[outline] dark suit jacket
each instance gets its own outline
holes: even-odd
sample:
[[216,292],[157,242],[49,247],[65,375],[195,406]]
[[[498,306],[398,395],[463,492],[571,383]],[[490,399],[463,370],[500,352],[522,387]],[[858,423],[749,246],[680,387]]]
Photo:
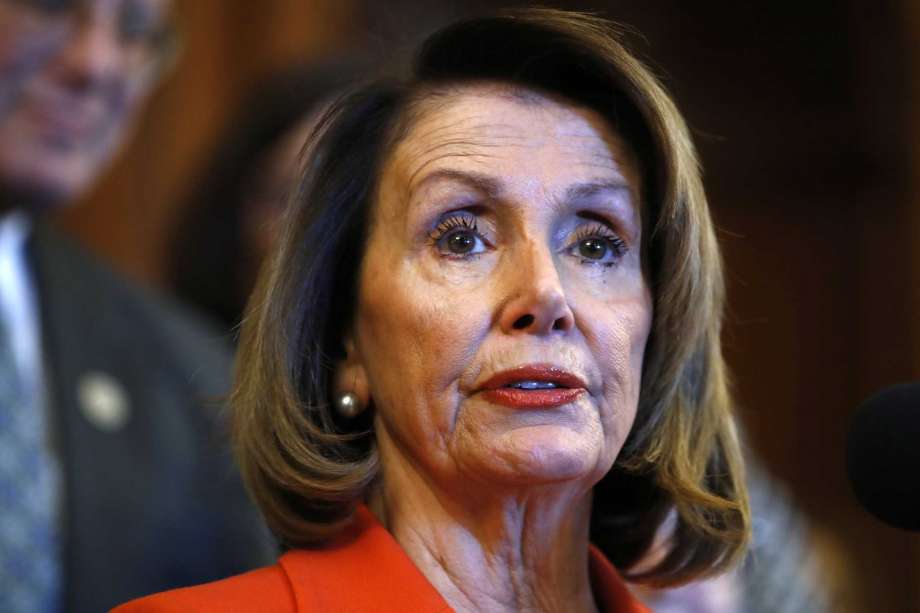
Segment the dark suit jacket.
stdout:
[[[221,396],[227,394],[230,361],[225,338],[204,332],[198,322],[177,307],[127,282],[49,228],[39,225],[29,245],[39,303],[49,406],[64,479],[61,514],[64,532],[65,611],[75,613],[104,611],[118,603],[156,591],[213,580],[259,566],[274,558],[274,547],[253,506],[248,502],[229,456],[219,408]],[[128,420],[118,429],[108,430],[93,424],[78,393],[81,382],[100,373],[116,383],[127,399]]]

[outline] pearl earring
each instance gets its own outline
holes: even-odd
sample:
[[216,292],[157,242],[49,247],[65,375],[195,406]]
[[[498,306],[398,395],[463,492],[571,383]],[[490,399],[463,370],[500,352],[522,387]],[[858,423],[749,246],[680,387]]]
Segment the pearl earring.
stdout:
[[363,408],[359,405],[358,397],[352,392],[348,392],[344,393],[336,394],[335,401],[336,409],[341,416],[350,419],[355,417],[362,412]]

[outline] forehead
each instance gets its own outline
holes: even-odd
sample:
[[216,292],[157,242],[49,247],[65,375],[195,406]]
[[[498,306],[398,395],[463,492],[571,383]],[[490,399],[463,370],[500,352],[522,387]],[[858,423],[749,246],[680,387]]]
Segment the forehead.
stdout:
[[484,171],[508,180],[527,179],[548,184],[579,180],[617,180],[636,185],[637,173],[636,165],[628,146],[598,112],[550,95],[505,84],[485,83],[459,86],[432,92],[418,103],[412,114],[413,120],[385,165],[381,183],[388,183],[390,188],[399,185],[410,191],[427,176],[445,168]]

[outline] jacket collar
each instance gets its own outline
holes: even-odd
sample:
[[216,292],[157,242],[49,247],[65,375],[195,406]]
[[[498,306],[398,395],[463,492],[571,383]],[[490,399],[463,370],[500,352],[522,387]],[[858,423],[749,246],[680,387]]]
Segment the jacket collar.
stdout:
[[[411,611],[421,613],[439,613],[451,611],[450,606],[428,581],[390,534],[364,505],[358,507],[354,521],[347,532],[326,548],[309,550],[301,549],[291,551],[282,556],[279,562],[292,586],[298,611],[359,611],[374,610],[382,613]],[[600,610],[611,613],[650,613],[631,594],[617,571],[593,544],[590,548],[590,575],[595,598]]]

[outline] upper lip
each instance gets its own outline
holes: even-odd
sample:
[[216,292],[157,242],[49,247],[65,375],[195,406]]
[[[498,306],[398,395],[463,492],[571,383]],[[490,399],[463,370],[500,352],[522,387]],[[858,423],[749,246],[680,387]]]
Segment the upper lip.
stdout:
[[34,117],[46,128],[57,131],[64,131],[70,134],[81,135],[94,131],[98,123],[98,119],[96,114],[87,109],[74,109],[69,112],[50,106],[34,109]]
[[62,130],[76,134],[82,134],[95,130],[106,111],[104,103],[100,98],[89,95],[78,95],[68,96],[62,93],[56,93],[44,89],[33,93],[30,99],[29,111],[31,112],[33,119],[50,129],[58,131]]
[[530,364],[498,372],[485,381],[479,388],[484,391],[501,388],[517,382],[527,381],[548,382],[553,383],[560,387],[569,388],[587,388],[585,381],[578,376],[560,367],[548,364]]

